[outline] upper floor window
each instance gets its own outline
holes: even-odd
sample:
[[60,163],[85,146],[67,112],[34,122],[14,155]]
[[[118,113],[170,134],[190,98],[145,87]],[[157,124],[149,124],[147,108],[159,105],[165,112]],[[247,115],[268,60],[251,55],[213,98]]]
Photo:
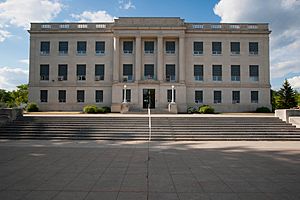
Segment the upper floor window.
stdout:
[[86,55],[87,43],[86,41],[78,41],[77,44],[77,54],[80,55]]
[[222,81],[222,65],[213,65],[212,69],[213,81]]
[[214,91],[214,103],[217,104],[222,102],[222,92],[220,91]]
[[123,64],[123,82],[132,82],[133,80],[133,65],[131,64]]
[[203,81],[203,65],[194,65],[194,79],[197,81]]
[[59,44],[59,55],[67,55],[68,53],[68,42],[66,41],[60,41]]
[[50,42],[48,41],[41,41],[40,46],[40,54],[43,55],[49,55],[50,53]]
[[97,81],[104,80],[105,66],[104,64],[96,64],[95,67],[95,81]]
[[95,93],[95,101],[96,103],[100,103],[103,102],[103,90],[96,90]]
[[95,45],[95,49],[96,55],[104,55],[105,53],[105,41],[96,41]]
[[258,103],[258,91],[251,91],[251,103]]
[[240,65],[231,65],[231,81],[240,81]]
[[258,50],[259,52],[258,46],[258,42],[249,42],[249,54],[252,55],[258,55]]
[[144,44],[144,50],[145,54],[153,54],[154,52],[154,41],[145,41]]
[[250,80],[253,81],[258,81],[259,79],[259,66],[257,65],[251,65],[249,66],[249,70]]
[[202,55],[203,53],[203,42],[194,42],[193,47],[193,54],[196,55]]
[[80,102],[78,103],[83,102],[85,101],[85,91],[83,90],[77,90],[77,102]]
[[145,64],[144,67],[144,78],[145,80],[154,79],[154,64]]
[[124,41],[123,44],[123,53],[126,54],[132,54],[133,52],[133,41]]
[[84,64],[81,64],[77,65],[77,80],[81,81],[85,81],[86,79],[86,65]]
[[58,93],[58,100],[61,104],[62,103],[66,102],[66,90],[59,90]]
[[166,53],[169,54],[175,54],[176,49],[175,45],[175,41],[166,41]]
[[68,74],[68,65],[66,64],[59,64],[58,67],[58,81],[63,81],[67,80]]
[[49,78],[49,65],[47,64],[44,64],[40,65],[40,80],[44,80],[42,81],[47,80],[48,82]]
[[240,91],[232,91],[232,103],[235,104],[240,103]]
[[218,55],[222,54],[222,43],[220,42],[212,42],[212,54],[214,55]]
[[231,42],[230,45],[231,54],[234,55],[239,55],[240,53],[240,42]]
[[196,90],[195,93],[195,103],[203,103],[203,91]]
[[[126,102],[131,102],[131,89],[126,89]],[[122,95],[122,102],[124,99],[124,90],[123,88]]]
[[[172,102],[172,90],[170,89],[168,90],[167,91],[167,102]],[[174,88],[174,99],[173,99],[175,103],[176,101],[176,91]]]
[[176,81],[175,70],[175,64],[167,64],[166,67],[166,81],[169,82],[174,82]]
[[48,102],[48,90],[40,90],[40,102]]

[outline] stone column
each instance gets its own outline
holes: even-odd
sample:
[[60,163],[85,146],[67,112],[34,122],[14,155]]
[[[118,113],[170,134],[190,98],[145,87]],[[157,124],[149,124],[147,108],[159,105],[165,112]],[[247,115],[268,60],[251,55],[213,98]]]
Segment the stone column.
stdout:
[[178,69],[179,73],[179,82],[182,83],[185,81],[185,54],[184,56],[185,52],[185,41],[184,36],[180,36],[179,41],[179,71]]
[[157,41],[157,77],[159,81],[163,81],[164,79],[164,74],[163,57],[164,53],[163,44],[163,38],[162,36],[158,36]]
[[119,51],[120,53],[119,46],[119,37],[114,37],[113,46],[114,49],[113,54],[113,82],[119,82],[120,67],[119,64],[120,66],[119,59]]
[[141,80],[142,63],[141,62],[141,38],[142,37],[138,36],[136,38],[135,58],[135,80],[137,81]]

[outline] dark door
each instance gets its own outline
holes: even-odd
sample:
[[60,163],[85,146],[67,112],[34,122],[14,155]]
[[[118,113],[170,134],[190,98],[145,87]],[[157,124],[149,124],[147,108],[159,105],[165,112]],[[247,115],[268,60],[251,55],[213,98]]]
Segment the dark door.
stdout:
[[148,104],[150,107],[151,108],[155,108],[155,89],[143,89],[143,108],[148,108]]

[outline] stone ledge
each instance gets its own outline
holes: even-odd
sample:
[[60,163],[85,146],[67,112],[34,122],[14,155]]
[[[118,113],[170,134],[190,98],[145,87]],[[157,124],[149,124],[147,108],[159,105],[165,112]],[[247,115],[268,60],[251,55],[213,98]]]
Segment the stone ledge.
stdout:
[[13,121],[22,117],[23,117],[23,110],[19,108],[2,108],[4,109],[0,109],[0,126],[5,124],[8,123],[13,122]]
[[283,121],[287,122],[288,124],[289,122],[289,118],[293,116],[299,116],[300,118],[300,109],[278,109],[276,110],[275,111],[275,117],[277,117]]

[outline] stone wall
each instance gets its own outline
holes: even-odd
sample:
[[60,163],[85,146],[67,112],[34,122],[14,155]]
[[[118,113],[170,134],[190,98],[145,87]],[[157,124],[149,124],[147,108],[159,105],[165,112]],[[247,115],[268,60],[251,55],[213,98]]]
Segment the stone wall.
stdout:
[[0,109],[0,126],[1,126],[7,123],[13,122],[13,121],[22,117],[23,117],[23,110],[19,108],[2,108],[4,109]]

